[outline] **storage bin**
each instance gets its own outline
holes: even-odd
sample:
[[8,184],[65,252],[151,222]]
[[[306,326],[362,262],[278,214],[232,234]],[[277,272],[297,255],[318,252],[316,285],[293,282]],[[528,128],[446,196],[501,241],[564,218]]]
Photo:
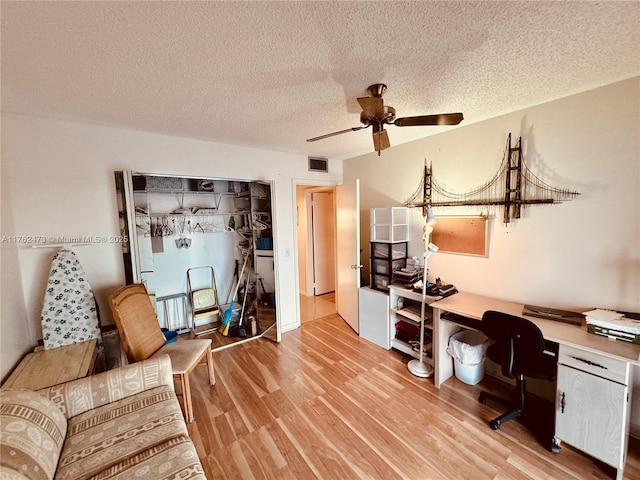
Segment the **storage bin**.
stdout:
[[371,282],[371,288],[382,291],[386,291],[392,282],[392,277],[394,272],[405,267],[407,254],[408,242],[391,243],[377,242],[370,242]]
[[390,276],[386,275],[372,274],[371,277],[371,287],[375,289],[383,291],[387,291],[390,281]]
[[261,237],[257,238],[257,249],[260,250],[271,250],[272,248],[272,239],[268,237]]

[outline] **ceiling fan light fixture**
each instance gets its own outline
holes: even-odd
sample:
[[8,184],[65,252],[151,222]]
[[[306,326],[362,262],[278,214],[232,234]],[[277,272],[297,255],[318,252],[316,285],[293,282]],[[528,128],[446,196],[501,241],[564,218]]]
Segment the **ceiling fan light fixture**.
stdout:
[[378,154],[379,157],[382,150],[390,148],[390,144],[387,131],[382,128],[382,129],[378,131],[374,131],[373,136],[374,149]]

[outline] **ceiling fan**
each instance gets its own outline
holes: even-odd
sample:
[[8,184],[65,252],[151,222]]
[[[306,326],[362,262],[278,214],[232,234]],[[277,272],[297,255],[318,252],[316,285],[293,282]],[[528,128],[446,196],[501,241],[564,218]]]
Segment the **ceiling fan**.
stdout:
[[396,118],[396,113],[394,108],[390,106],[385,106],[382,98],[388,88],[385,84],[375,84],[368,87],[367,91],[370,96],[356,98],[362,109],[360,120],[363,126],[354,127],[308,139],[307,142],[312,142],[348,132],[355,131],[371,126],[375,151],[380,155],[381,151],[390,147],[388,134],[384,127],[385,124],[391,124],[400,127],[411,126],[458,125],[463,119],[463,113],[438,114]]

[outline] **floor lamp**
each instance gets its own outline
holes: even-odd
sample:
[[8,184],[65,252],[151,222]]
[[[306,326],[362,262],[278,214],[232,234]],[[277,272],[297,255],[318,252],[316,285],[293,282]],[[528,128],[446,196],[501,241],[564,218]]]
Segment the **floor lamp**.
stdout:
[[430,206],[427,211],[425,237],[426,248],[424,254],[423,280],[422,283],[423,287],[421,309],[420,334],[420,352],[419,359],[414,359],[408,362],[408,369],[413,375],[424,378],[430,377],[433,373],[433,367],[424,362],[424,330],[426,299],[428,286],[427,273],[427,261],[430,256],[439,250],[437,246],[429,242],[432,226],[435,222],[435,218],[432,213]]

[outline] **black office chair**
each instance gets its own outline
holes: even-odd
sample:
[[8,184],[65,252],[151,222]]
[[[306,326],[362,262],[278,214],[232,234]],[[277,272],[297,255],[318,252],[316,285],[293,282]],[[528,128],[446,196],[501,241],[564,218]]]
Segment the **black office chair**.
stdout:
[[511,399],[507,400],[484,391],[480,393],[478,400],[484,404],[488,399],[511,408],[508,411],[489,422],[490,427],[494,430],[500,429],[501,424],[519,416],[524,412],[525,406],[526,386],[525,377],[541,378],[551,380],[555,377],[557,369],[555,356],[544,353],[545,349],[545,341],[539,328],[529,320],[495,311],[485,311],[482,320],[482,331],[495,342],[487,349],[487,356],[493,361],[500,365],[503,375],[512,379],[516,378],[516,387]]

